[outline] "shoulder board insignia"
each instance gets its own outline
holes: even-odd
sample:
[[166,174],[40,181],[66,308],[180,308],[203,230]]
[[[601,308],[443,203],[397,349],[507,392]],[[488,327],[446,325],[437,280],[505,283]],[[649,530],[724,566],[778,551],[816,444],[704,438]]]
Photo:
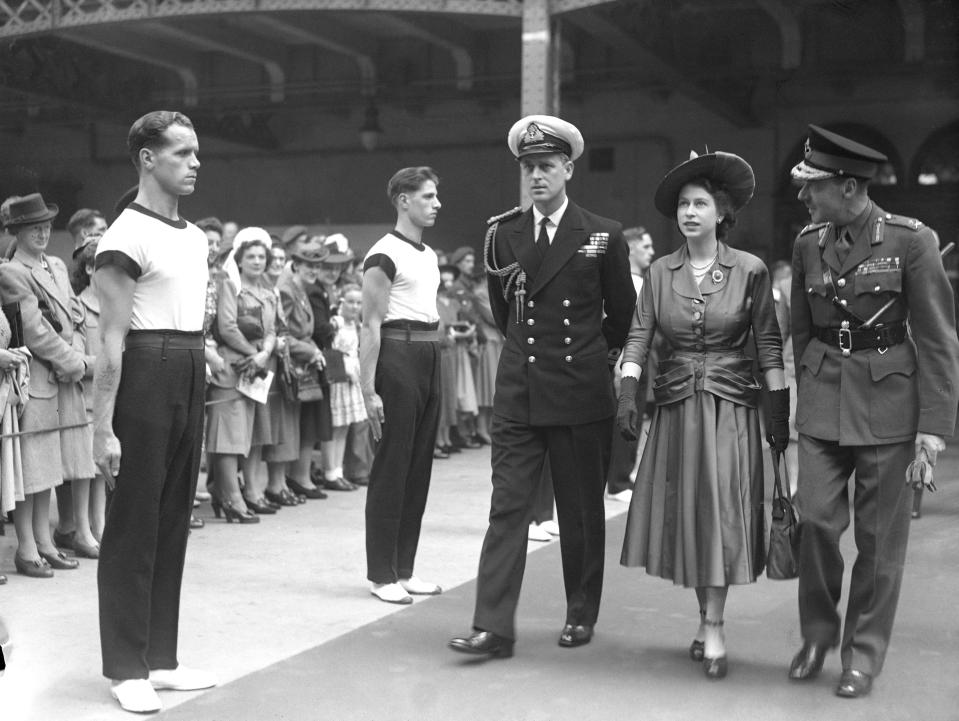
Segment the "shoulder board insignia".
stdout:
[[490,217],[487,221],[488,226],[489,225],[513,218],[523,213],[523,209],[520,205],[498,215]]
[[887,213],[883,216],[886,223],[890,225],[909,228],[914,231],[917,231],[924,227],[923,223],[917,219],[904,216],[896,215]]
[[829,223],[816,223],[807,225],[800,231],[799,235],[804,235],[813,232],[818,231],[825,227]]

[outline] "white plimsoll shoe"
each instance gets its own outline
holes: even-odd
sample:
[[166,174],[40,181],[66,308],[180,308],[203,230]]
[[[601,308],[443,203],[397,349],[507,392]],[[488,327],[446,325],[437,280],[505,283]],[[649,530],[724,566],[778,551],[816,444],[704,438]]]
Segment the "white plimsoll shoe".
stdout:
[[402,586],[398,583],[385,584],[371,583],[370,593],[385,602],[405,605],[413,602],[412,598]]
[[442,593],[442,589],[439,585],[430,583],[423,581],[415,576],[412,576],[408,579],[400,579],[399,583],[408,594],[421,595],[438,595]]
[[528,539],[532,541],[545,542],[549,541],[553,538],[548,532],[544,530],[540,524],[532,523],[529,526],[528,535]]
[[607,494],[607,497],[611,500],[627,503],[631,502],[633,491],[630,489],[625,489],[625,490],[612,494]]
[[152,713],[159,712],[162,708],[161,700],[148,679],[129,679],[120,681],[113,681],[110,690],[112,697],[116,699],[124,710],[136,713]]
[[175,669],[162,669],[152,670],[149,675],[149,681],[153,688],[159,690],[167,690],[190,691],[210,688],[217,684],[216,678],[211,672],[190,668],[181,664]]
[[548,520],[539,524],[540,528],[552,536],[560,536],[560,529],[558,523],[554,520]]

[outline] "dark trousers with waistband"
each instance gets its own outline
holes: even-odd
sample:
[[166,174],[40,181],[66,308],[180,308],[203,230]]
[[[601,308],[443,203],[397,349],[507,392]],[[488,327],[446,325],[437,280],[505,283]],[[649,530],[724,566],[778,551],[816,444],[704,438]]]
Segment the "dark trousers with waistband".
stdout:
[[436,433],[439,419],[440,383],[440,347],[436,341],[407,341],[383,338],[381,344],[374,387],[383,401],[384,415],[383,434],[377,446],[371,469],[365,509],[366,531],[367,577],[374,583],[392,583],[412,576],[416,552],[429,489]]
[[575,625],[594,625],[598,617],[603,581],[605,549],[605,511],[603,493],[609,454],[612,419],[572,426],[531,426],[494,415],[491,428],[492,444],[492,494],[489,526],[485,537],[479,565],[473,627],[515,640],[515,618],[526,561],[528,527],[533,509],[533,500],[540,484],[543,465],[548,455],[556,503],[567,605],[566,622]]
[[129,346],[123,355],[123,366],[112,427],[121,445],[121,462],[102,538],[98,571],[100,629],[104,676],[113,679],[147,678],[150,670],[176,668],[180,593],[189,526],[199,467],[202,435],[205,367],[203,350]]
[[835,647],[839,641],[842,618],[838,609],[845,565],[840,551],[840,536],[849,524],[849,479],[854,470],[854,531],[858,555],[853,567],[841,644],[841,657],[843,669],[856,669],[875,676],[881,671],[890,638],[899,597],[907,547],[913,491],[904,481],[906,467],[916,454],[913,441],[877,446],[846,446],[800,434],[799,447],[799,477],[797,498],[801,536],[799,604],[802,637],[807,641]]

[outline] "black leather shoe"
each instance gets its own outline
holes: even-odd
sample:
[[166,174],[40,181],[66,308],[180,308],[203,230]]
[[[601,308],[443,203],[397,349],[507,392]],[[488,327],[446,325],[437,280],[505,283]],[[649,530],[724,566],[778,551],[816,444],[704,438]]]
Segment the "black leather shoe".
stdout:
[[329,496],[319,488],[307,488],[295,480],[289,477],[286,477],[286,484],[294,494],[300,495],[310,499],[325,499]]
[[72,570],[78,568],[80,564],[77,560],[69,558],[61,551],[57,550],[56,553],[49,553],[41,551],[38,552],[41,558],[45,560],[53,569],[60,570]]
[[792,660],[789,671],[789,678],[793,680],[806,680],[815,678],[822,668],[825,656],[829,649],[826,645],[813,642],[806,642]]
[[62,532],[56,529],[54,529],[52,537],[53,539],[54,545],[60,548],[73,549],[75,535],[75,531],[66,532]]
[[836,689],[836,695],[845,698],[858,698],[869,694],[872,686],[872,676],[864,672],[853,669],[848,669],[843,671],[840,681]]
[[487,656],[493,658],[507,658],[513,656],[514,641],[486,631],[477,631],[467,637],[451,639],[448,645],[451,649],[466,654]]
[[593,626],[566,624],[561,633],[558,642],[560,646],[567,647],[576,647],[589,643],[593,635]]

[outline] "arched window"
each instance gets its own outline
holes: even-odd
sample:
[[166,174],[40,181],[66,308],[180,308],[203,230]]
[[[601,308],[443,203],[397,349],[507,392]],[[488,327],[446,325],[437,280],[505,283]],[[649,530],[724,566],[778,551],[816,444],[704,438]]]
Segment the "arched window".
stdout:
[[932,133],[920,148],[915,157],[911,177],[917,185],[925,187],[934,186],[954,186],[959,184],[959,121],[956,121]]

